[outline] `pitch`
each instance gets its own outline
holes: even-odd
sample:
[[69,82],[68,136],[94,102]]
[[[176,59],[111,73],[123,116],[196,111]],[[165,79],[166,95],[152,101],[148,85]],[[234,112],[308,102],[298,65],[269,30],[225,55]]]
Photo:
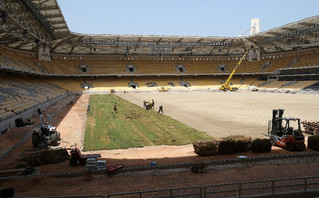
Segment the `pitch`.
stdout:
[[188,92],[176,92],[160,93],[156,92],[142,93],[122,93],[117,95],[140,105],[143,100],[155,99],[155,108],[157,109],[159,105],[163,105],[165,114],[198,130],[205,132],[210,135],[217,138],[232,135],[246,135],[256,137],[267,135],[268,126],[267,123],[272,117],[272,109],[285,109],[285,116],[290,117],[297,117],[303,120],[310,120],[314,121],[318,120],[319,110],[319,96],[312,94],[271,93],[242,91],[236,92],[223,92],[201,91],[192,91]]

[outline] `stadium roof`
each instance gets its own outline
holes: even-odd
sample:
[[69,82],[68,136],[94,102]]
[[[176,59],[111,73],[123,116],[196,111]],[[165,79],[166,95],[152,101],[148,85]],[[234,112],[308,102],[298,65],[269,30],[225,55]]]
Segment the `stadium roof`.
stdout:
[[172,36],[150,35],[126,35],[104,34],[83,34],[70,32],[59,6],[56,0],[3,0],[0,4],[1,9],[0,22],[0,44],[14,49],[30,51],[36,52],[40,46],[46,46],[50,48],[51,53],[56,54],[83,55],[93,54],[102,55],[176,55],[197,55],[201,56],[218,55],[238,55],[242,54],[253,46],[260,49],[262,54],[286,51],[298,50],[302,48],[319,47],[319,15],[308,18],[276,28],[265,31],[251,36],[237,37],[195,36]]

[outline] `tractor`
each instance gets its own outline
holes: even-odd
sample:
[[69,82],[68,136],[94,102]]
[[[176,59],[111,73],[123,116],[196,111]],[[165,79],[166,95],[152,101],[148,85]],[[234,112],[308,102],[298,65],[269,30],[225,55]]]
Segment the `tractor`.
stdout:
[[150,110],[154,108],[153,105],[153,103],[151,102],[144,101],[144,106],[146,110]]
[[300,118],[283,117],[284,110],[282,109],[274,109],[273,111],[273,115],[272,120],[268,121],[268,135],[270,136],[270,140],[272,144],[286,149],[290,151],[302,151],[306,148],[304,143],[305,139],[303,134],[302,133],[300,125]]
[[56,127],[51,125],[51,120],[52,116],[50,115],[40,115],[40,128],[36,128],[33,130],[32,139],[32,143],[34,148],[40,147],[41,146],[45,147],[50,145],[54,146],[58,146],[60,139],[61,141],[60,134],[57,130],[56,132]]

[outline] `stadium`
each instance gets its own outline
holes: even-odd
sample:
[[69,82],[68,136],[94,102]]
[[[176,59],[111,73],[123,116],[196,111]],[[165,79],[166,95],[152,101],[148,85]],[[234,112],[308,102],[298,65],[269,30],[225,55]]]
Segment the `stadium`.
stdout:
[[[319,126],[314,129],[319,113],[318,91],[319,87],[319,15],[313,16],[278,27],[260,32],[259,19],[251,19],[250,35],[237,37],[207,36],[186,36],[115,34],[83,34],[70,31],[57,0],[2,0],[0,4],[0,145],[0,183],[1,197],[240,197],[319,197],[318,152],[309,146],[309,139],[319,134]],[[270,152],[258,153],[250,151],[230,152],[201,156],[196,149],[196,142],[218,141],[220,149],[222,141],[230,137],[247,137],[251,140],[269,140],[270,123],[274,124],[278,109],[285,109],[285,120],[294,121],[300,119],[302,123],[312,123],[312,134],[304,133],[306,148],[301,152],[293,152],[270,144]],[[33,129],[47,125],[46,115],[49,120],[50,132],[59,132],[44,141]],[[84,155],[99,156],[98,162],[106,164],[106,169],[92,171]],[[48,147],[53,150],[64,150],[67,156],[58,160],[48,151]],[[79,158],[72,162],[73,152],[80,152]],[[48,140],[50,145],[33,148]],[[61,137],[57,146],[52,143],[57,137]],[[302,130],[310,132],[306,126],[301,124]],[[47,162],[38,161],[44,157]]]

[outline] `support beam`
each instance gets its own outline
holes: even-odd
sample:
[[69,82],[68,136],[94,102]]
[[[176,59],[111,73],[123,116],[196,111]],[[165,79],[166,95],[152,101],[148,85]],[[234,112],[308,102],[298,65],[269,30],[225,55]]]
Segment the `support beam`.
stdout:
[[251,42],[260,49],[262,53],[266,53],[265,49],[258,44],[260,43],[258,43],[252,39],[250,38],[246,38],[247,40]]
[[53,25],[60,24],[65,24],[64,21],[65,20],[59,20],[55,21],[51,21],[52,26]]
[[36,4],[36,7],[38,8],[42,7],[40,6],[42,5],[50,1],[51,0],[46,0],[44,1],[43,1],[38,4]]
[[54,45],[50,51],[52,52],[50,53],[54,52],[54,50],[67,40],[75,36],[71,35],[66,37],[65,37],[61,39],[55,43],[54,44]]
[[29,10],[33,15],[40,23],[44,28],[47,32],[54,40],[57,39],[56,35],[55,35],[53,27],[47,19],[42,15],[40,11],[38,11],[34,4],[29,0],[20,0]]

